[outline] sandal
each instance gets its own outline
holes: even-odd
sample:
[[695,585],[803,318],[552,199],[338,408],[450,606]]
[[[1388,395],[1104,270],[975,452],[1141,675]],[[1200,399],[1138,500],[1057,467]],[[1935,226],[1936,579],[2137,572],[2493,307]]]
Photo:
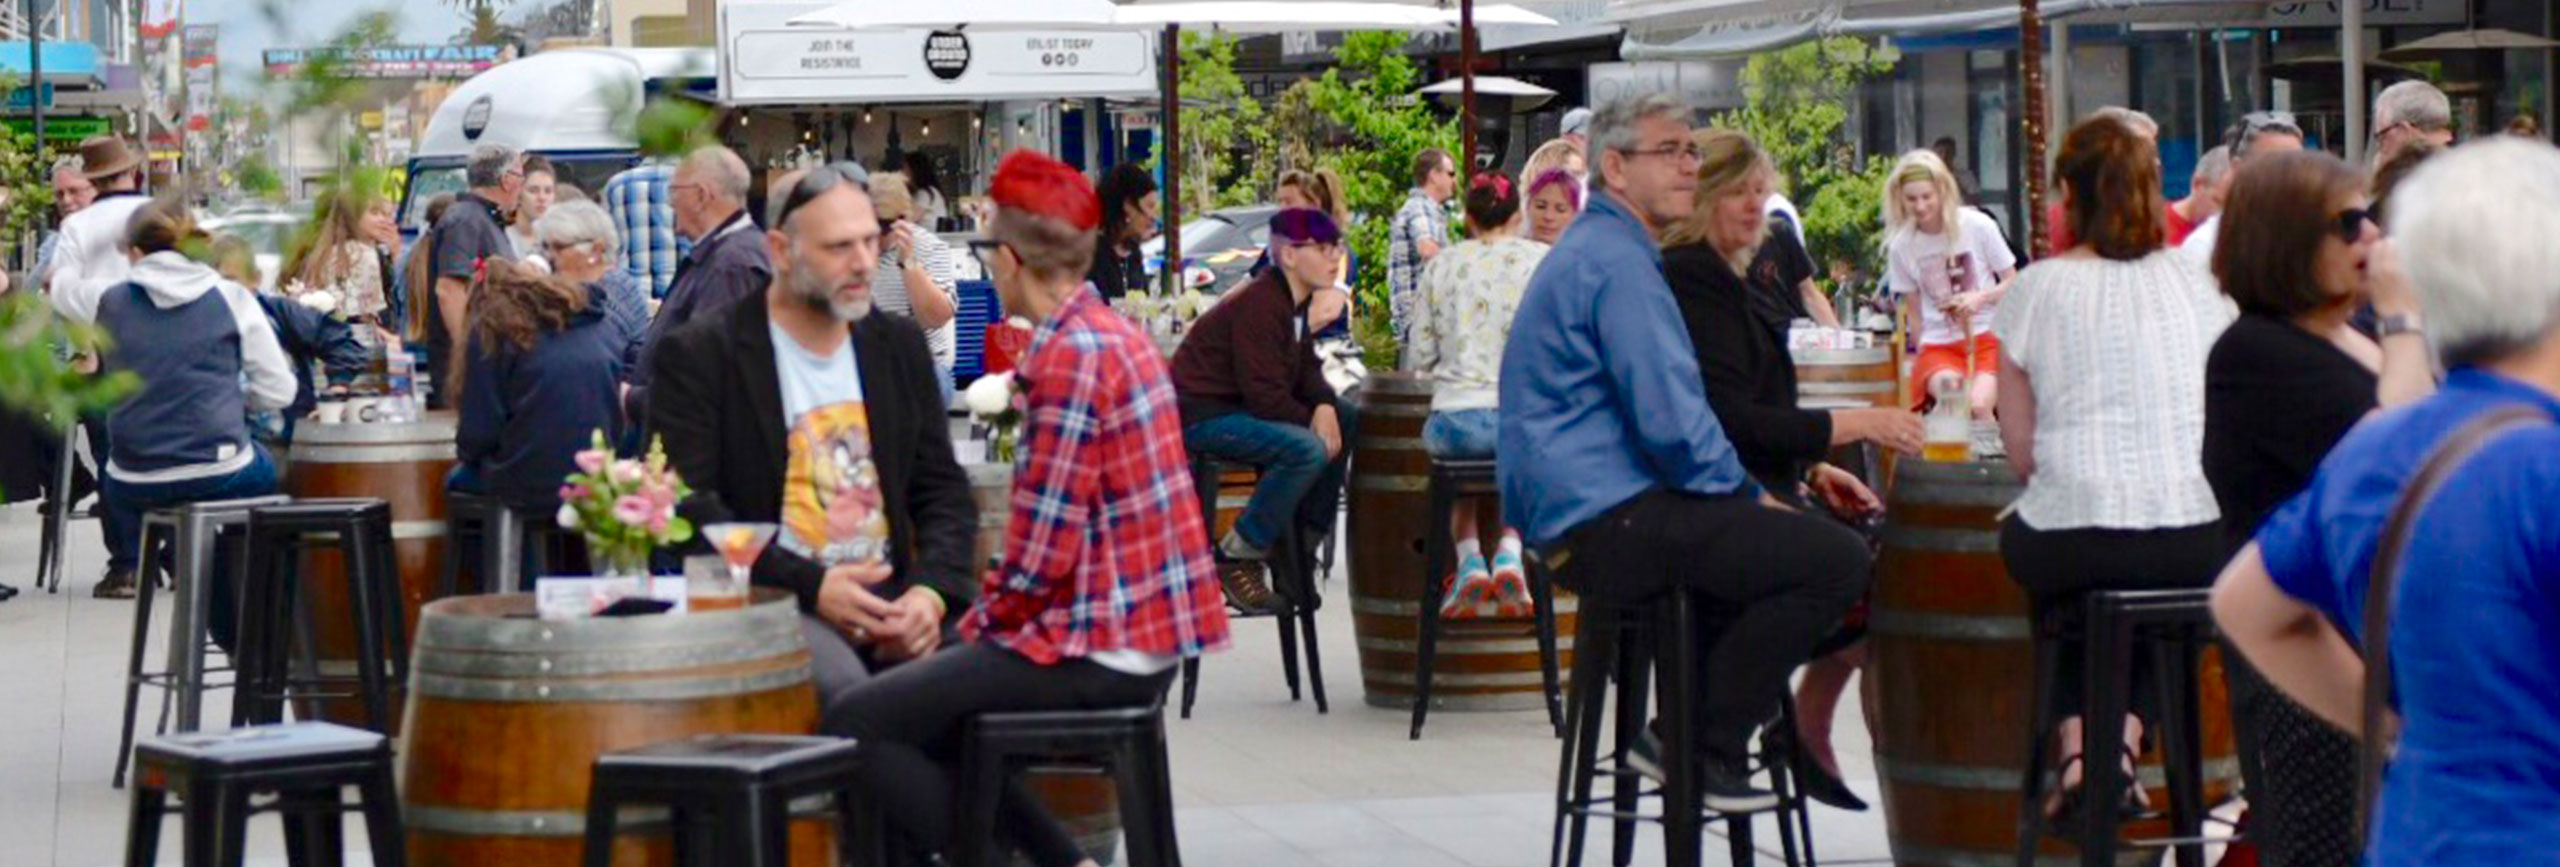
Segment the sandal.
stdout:
[[[2057,789],[2048,796],[2044,812],[2050,827],[2068,827],[2079,823],[2086,777],[2078,784],[2065,787],[2060,784],[2074,765],[2081,763],[2083,755],[2076,754],[2067,758],[2056,770]],[[2128,781],[2117,811],[2118,821],[2135,821],[2156,817],[2158,813],[2150,807],[2139,779],[2139,755],[2132,747],[2122,747],[2121,751],[2127,766],[2124,770]]]

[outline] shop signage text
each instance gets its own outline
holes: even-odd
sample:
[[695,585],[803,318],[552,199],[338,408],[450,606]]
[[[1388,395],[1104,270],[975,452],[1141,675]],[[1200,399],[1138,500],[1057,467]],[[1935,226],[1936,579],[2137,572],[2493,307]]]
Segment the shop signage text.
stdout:
[[[2367,27],[2417,25],[2461,25],[2467,23],[2468,0],[2359,0],[2363,5],[2363,22]],[[2339,4],[2333,0],[2308,0],[2308,2],[2279,2],[2268,5],[2266,25],[2270,27],[2337,27],[2341,22]]]
[[818,30],[788,24],[791,19],[826,7],[823,3],[724,3],[720,10],[720,94],[726,103],[760,105],[1121,96],[1153,94],[1158,86],[1151,33],[1030,31]]

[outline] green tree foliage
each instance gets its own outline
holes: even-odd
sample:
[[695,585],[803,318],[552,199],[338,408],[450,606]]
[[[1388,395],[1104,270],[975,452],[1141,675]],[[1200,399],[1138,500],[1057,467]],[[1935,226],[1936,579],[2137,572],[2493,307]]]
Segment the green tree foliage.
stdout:
[[42,294],[31,289],[13,287],[14,291],[0,296],[0,404],[65,430],[82,415],[111,407],[140,384],[128,371],[98,377],[73,371],[64,361],[63,347],[103,347],[105,336],[94,326],[69,324],[56,316]]
[[[1254,159],[1242,178],[1236,178],[1238,154],[1266,152],[1273,136],[1264,120],[1264,106],[1249,96],[1234,67],[1237,38],[1231,34],[1184,31],[1180,40],[1181,80],[1179,84],[1182,164],[1181,182],[1185,215],[1261,202],[1270,179],[1267,160]],[[1158,169],[1162,151],[1148,165]]]
[[[50,187],[52,162],[59,157],[50,147],[40,147],[31,133],[0,127],[0,257],[4,257],[36,227],[40,225],[50,211],[54,200]],[[14,76],[0,76],[0,93],[14,92],[22,83]]]
[[1890,73],[1901,57],[1890,45],[1834,36],[1752,56],[1741,75],[1746,107],[1717,116],[1715,125],[1742,130],[1769,152],[1784,178],[1784,188],[1803,213],[1808,246],[1818,262],[1828,266],[1843,264],[1873,274],[1880,220],[1877,196],[1890,159],[1869,160],[1864,167],[1844,131],[1861,82]]

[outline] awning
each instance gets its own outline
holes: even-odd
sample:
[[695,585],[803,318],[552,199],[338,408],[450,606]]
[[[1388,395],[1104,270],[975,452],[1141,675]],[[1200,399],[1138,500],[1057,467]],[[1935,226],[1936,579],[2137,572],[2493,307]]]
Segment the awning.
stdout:
[[[1744,55],[1829,36],[1874,37],[1959,32],[2014,25],[2020,16],[2016,0],[1613,0],[1607,17],[1628,29],[1620,54],[1629,60],[1690,59]],[[2263,17],[2269,0],[2043,0],[2038,9],[2046,20],[2074,19],[2086,22],[2253,20]]]

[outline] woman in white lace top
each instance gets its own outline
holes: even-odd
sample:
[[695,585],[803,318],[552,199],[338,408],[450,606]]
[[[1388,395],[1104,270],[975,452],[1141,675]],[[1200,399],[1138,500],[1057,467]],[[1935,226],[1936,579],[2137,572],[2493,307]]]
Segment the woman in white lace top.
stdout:
[[[2055,162],[2075,247],[2026,269],[1997,312],[1993,326],[2002,346],[1998,420],[2010,463],[2026,481],[2026,492],[2001,530],[2001,551],[2009,573],[2024,589],[2039,621],[2073,615],[2092,591],[2209,587],[2223,559],[2216,501],[2202,470],[2204,372],[2210,348],[2232,317],[2209,275],[2164,245],[2158,160],[2153,144],[2111,119],[2083,122],[2069,133]],[[2044,807],[2050,816],[2076,809],[2082,776],[2080,643],[2066,641],[2055,691],[2060,785]],[[2124,746],[2101,745],[2092,761],[2113,761],[2130,770],[2141,739],[2152,673],[2139,661],[2129,673],[2137,713],[2126,718]],[[2090,796],[2144,806],[2138,786]]]

